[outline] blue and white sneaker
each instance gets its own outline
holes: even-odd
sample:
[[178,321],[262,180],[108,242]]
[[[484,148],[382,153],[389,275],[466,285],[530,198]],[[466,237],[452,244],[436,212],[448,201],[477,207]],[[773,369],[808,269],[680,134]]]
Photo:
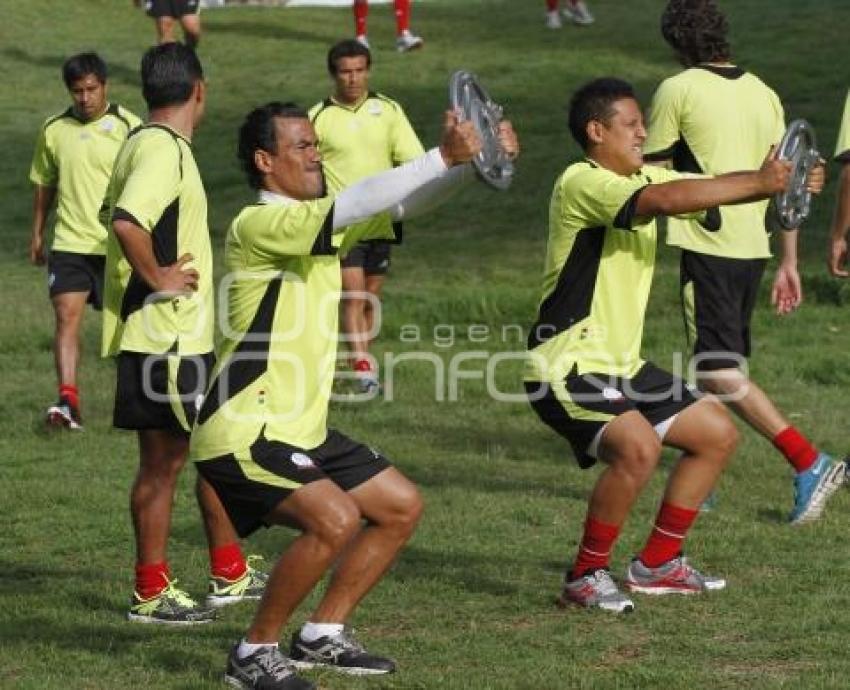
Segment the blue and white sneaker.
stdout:
[[793,525],[799,525],[817,520],[821,515],[830,496],[842,486],[846,479],[847,461],[833,462],[832,457],[825,453],[820,453],[815,462],[808,470],[797,474],[794,480],[795,492],[794,506],[789,516],[789,522]]

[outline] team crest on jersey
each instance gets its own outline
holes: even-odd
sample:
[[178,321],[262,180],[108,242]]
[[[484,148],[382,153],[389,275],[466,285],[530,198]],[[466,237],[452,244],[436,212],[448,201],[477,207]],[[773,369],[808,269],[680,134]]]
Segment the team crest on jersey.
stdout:
[[291,461],[297,466],[302,468],[313,467],[315,466],[313,461],[310,457],[303,453],[297,452],[291,455]]
[[381,115],[383,110],[382,105],[379,101],[370,101],[368,109],[369,114],[374,115],[372,116],[377,116]]
[[113,131],[115,126],[114,122],[110,119],[105,119],[100,125],[99,129],[104,132],[108,133]]

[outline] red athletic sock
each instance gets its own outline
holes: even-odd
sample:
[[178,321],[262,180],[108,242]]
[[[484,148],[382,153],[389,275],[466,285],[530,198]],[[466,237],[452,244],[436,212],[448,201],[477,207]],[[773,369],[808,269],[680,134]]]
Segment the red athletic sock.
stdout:
[[774,437],[773,444],[785,457],[798,473],[806,471],[813,465],[818,455],[817,449],[793,426],[789,426]]
[[234,581],[243,576],[247,569],[247,564],[240,547],[239,543],[235,542],[234,543],[219,547],[211,548],[210,553],[211,572],[214,577],[223,578]]
[[607,568],[611,551],[619,533],[619,527],[601,522],[588,515],[586,522],[583,536],[571,574],[573,579],[580,577],[590,571],[600,568]]
[[159,594],[168,584],[170,577],[170,570],[167,562],[151,564],[137,564],[135,567],[135,577],[136,581],[135,588],[137,594],[143,599],[149,599]]
[[368,359],[356,359],[353,364],[353,370],[356,372],[371,372],[371,365]]
[[59,386],[59,397],[67,399],[76,409],[79,409],[79,392],[77,386],[68,384],[63,384]]
[[546,0],[547,12],[555,12],[558,8],[558,4],[559,0]]
[[356,33],[357,36],[362,36],[366,35],[367,31],[368,0],[354,0],[353,9],[354,19],[355,17]]
[[410,6],[410,0],[395,0],[394,3],[395,13],[397,28],[397,34],[400,35],[409,30],[410,18],[411,11]]
[[659,510],[654,527],[645,547],[639,556],[640,560],[647,566],[651,568],[657,567],[675,557],[680,553],[683,540],[697,515],[699,511],[680,507],[664,502]]

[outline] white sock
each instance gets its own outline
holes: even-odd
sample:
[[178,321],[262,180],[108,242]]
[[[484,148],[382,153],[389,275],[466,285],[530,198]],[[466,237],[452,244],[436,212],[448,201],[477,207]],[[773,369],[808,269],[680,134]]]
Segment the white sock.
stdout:
[[239,659],[243,659],[249,656],[264,647],[279,647],[278,643],[258,643],[256,644],[248,642],[243,638],[240,642],[236,652]]
[[300,637],[306,642],[312,642],[322,637],[332,637],[338,635],[344,631],[344,624],[332,623],[315,623],[308,621],[303,626],[300,632]]

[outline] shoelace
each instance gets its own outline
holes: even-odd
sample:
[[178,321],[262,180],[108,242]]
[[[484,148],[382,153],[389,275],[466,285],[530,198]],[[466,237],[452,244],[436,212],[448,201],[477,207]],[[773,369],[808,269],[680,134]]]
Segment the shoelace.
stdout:
[[271,647],[257,655],[257,662],[265,671],[277,679],[291,675],[293,671],[287,659],[282,655],[277,647]]
[[359,653],[365,653],[366,649],[352,638],[350,632],[344,630],[333,638],[333,641],[348,651],[351,651]]
[[197,606],[197,603],[185,592],[177,588],[176,585],[177,580],[167,580],[167,587],[161,592],[161,596],[168,597],[180,605],[189,608],[193,608]]
[[616,586],[613,581],[608,572],[604,570],[597,570],[593,576],[597,584],[597,589],[601,595],[615,594],[617,590]]

